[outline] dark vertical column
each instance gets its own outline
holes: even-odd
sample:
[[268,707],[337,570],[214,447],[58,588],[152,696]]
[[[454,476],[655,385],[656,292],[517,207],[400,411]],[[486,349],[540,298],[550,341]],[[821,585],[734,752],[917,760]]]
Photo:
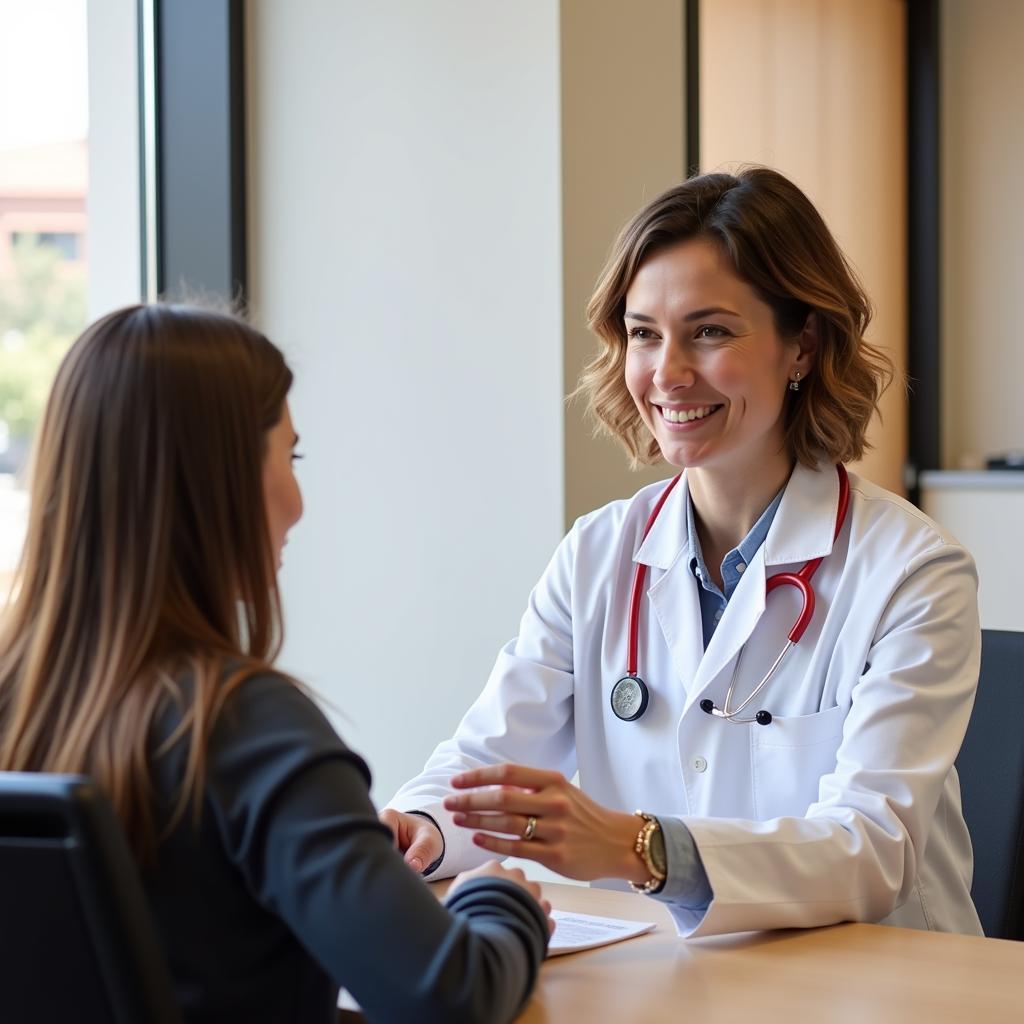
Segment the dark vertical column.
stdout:
[[243,0],[150,0],[154,15],[155,85],[156,244],[157,290],[171,299],[186,294],[244,300],[247,283],[245,217],[246,211],[245,176]]
[[940,202],[940,122],[939,3],[935,0],[907,0],[907,115],[908,137],[907,164],[908,261],[907,276],[908,300],[908,345],[907,362],[911,388],[908,405],[908,459],[907,484],[910,501],[920,504],[919,472],[941,467]]
[[685,87],[684,100],[686,123],[685,140],[684,171],[689,176],[700,172],[700,41],[699,34],[700,12],[700,0],[684,0],[685,44],[684,50],[685,60]]

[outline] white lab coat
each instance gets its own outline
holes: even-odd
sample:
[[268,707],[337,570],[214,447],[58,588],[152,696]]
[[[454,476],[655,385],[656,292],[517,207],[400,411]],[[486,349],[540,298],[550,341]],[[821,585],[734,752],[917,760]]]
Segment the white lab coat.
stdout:
[[[742,577],[705,652],[697,585],[688,567],[685,475],[642,544],[643,527],[665,484],[657,483],[581,518],[560,545],[532,595],[517,637],[500,652],[490,678],[451,739],[438,746],[421,775],[401,788],[391,806],[426,810],[439,821],[446,841],[443,875],[480,863],[481,852],[440,806],[452,774],[471,767],[508,761],[579,774],[581,789],[607,808],[680,816],[694,837],[714,895],[705,913],[670,906],[681,934],[699,936],[751,929],[818,926],[850,919],[980,935],[981,928],[970,897],[972,854],[953,766],[973,705],[981,653],[973,559],[952,537],[907,502],[852,474],[849,519],[833,545],[839,483],[834,468],[796,466],[766,540]],[[737,681],[733,706],[750,692],[776,658],[800,609],[799,594],[790,586],[765,595],[766,576],[797,569],[816,556],[825,556],[814,578],[817,605],[807,632],[747,712],[765,708],[775,717],[769,726],[727,723],[703,713],[698,703],[708,696],[721,708],[731,676]],[[639,721],[622,722],[610,711],[609,690],[626,669],[629,600],[635,561],[650,566],[639,622],[639,673],[650,689],[650,706]]]

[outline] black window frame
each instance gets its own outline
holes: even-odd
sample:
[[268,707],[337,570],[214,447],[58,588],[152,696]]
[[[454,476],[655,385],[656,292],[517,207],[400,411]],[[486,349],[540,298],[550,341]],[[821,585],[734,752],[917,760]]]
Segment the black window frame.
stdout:
[[142,292],[146,299],[196,297],[244,304],[249,296],[246,221],[245,43],[244,0],[138,0],[142,222]]

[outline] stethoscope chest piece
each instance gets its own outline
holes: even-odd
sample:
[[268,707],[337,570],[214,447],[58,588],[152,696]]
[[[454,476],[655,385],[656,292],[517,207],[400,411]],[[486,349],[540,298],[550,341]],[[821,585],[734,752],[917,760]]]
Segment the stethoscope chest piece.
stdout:
[[640,718],[646,710],[649,702],[649,691],[647,686],[639,676],[628,674],[618,680],[611,690],[610,700],[611,708],[618,719],[625,721],[634,721]]

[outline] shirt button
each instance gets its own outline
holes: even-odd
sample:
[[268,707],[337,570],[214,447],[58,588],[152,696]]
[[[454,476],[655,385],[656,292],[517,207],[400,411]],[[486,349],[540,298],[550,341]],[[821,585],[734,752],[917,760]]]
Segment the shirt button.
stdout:
[[743,573],[746,567],[745,563],[739,562],[736,566],[736,571],[739,573]]
[[714,617],[714,621],[719,622],[723,615],[723,611],[720,609],[715,612]]
[[694,770],[700,773],[705,772],[708,766],[706,759],[702,757],[696,757],[692,763]]

